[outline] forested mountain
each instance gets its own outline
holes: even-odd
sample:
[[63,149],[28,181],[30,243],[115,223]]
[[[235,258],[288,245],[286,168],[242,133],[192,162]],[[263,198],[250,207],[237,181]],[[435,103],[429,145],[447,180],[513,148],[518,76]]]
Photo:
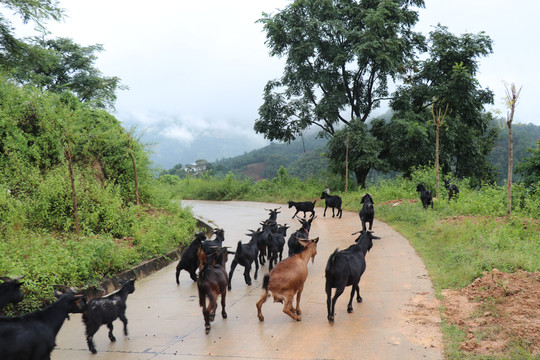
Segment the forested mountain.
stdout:
[[[513,131],[514,167],[514,171],[517,165],[525,158],[530,157],[531,153],[526,150],[529,149],[536,149],[536,141],[540,139],[540,127],[533,124],[513,124]],[[501,122],[501,129],[499,138],[494,148],[488,157],[489,162],[493,164],[496,168],[498,174],[497,181],[500,185],[507,179],[508,167],[508,130],[503,120]],[[514,182],[521,180],[520,174],[514,174],[513,177]]]
[[[230,172],[252,178],[256,180],[273,178],[280,166],[285,166],[290,175],[302,179],[325,174],[328,166],[328,160],[325,155],[327,151],[327,139],[316,138],[316,132],[304,133],[303,139],[299,138],[289,143],[273,143],[265,147],[235,157],[218,160],[212,164],[215,175],[222,175]],[[536,148],[536,142],[540,137],[540,126],[532,124],[514,124],[514,165],[531,155],[527,150]],[[489,162],[496,167],[497,174],[497,182],[502,185],[507,177],[508,157],[508,132],[505,127],[499,126],[499,137],[496,144],[488,158]],[[514,175],[514,181],[520,181],[519,175]],[[373,170],[370,175],[374,175]]]

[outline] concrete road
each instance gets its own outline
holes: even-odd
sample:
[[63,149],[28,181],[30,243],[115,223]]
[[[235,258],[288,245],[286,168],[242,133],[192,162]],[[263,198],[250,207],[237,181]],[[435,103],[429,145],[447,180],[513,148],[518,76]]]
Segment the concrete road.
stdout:
[[[356,237],[350,235],[362,227],[357,213],[343,211],[343,219],[322,216],[323,210],[317,207],[317,215],[310,233],[311,238],[320,237],[317,256],[314,263],[309,263],[309,273],[301,300],[302,322],[296,322],[282,312],[282,304],[272,302],[271,297],[263,306],[264,322],[259,322],[255,304],[261,296],[261,284],[263,275],[268,272],[267,265],[262,268],[258,279],[250,287],[244,283],[242,266],[237,267],[227,299],[228,319],[222,319],[219,306],[210,333],[206,336],[202,313],[198,303],[197,286],[183,270],[178,287],[174,279],[176,262],[158,272],[137,281],[135,293],[129,295],[127,312],[129,336],[123,337],[121,321],[114,322],[117,341],[111,344],[107,336],[107,329],[104,325],[94,337],[98,354],[92,355],[87,348],[81,316],[76,314],[66,321],[57,338],[57,346],[52,354],[52,360],[147,359],[198,359],[215,358],[250,359],[443,359],[441,337],[436,309],[427,315],[421,311],[434,301],[432,285],[423,264],[407,240],[383,223],[375,220],[374,232],[383,239],[376,242],[367,257],[367,269],[359,284],[363,303],[353,302],[354,312],[350,314],[346,311],[350,288],[337,301],[335,323],[331,324],[327,321],[324,271],[328,257],[337,248],[342,249],[352,244]],[[258,228],[260,222],[268,217],[267,208],[275,208],[281,205],[263,203],[183,201],[183,205],[192,206],[194,213],[213,225],[225,229],[225,245],[235,247],[238,241],[247,242],[246,230]],[[300,223],[290,217],[295,213],[284,205],[277,222],[290,224],[289,234],[300,227]]]

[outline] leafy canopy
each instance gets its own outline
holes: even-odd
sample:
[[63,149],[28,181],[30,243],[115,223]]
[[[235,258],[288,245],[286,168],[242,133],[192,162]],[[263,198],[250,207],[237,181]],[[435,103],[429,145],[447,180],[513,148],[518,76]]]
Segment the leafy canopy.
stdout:
[[333,136],[339,124],[347,124],[357,118],[364,122],[372,111],[388,96],[388,78],[397,76],[400,66],[413,58],[415,51],[423,46],[424,38],[411,30],[419,18],[417,12],[410,10],[408,6],[424,6],[423,0],[342,1],[322,0],[297,0],[275,15],[265,13],[260,21],[263,25],[267,35],[267,44],[272,56],[287,57],[282,78],[268,81],[263,94],[264,103],[259,109],[259,116],[254,125],[255,130],[271,140],[291,141],[303,130],[313,125],[319,128],[322,134]]

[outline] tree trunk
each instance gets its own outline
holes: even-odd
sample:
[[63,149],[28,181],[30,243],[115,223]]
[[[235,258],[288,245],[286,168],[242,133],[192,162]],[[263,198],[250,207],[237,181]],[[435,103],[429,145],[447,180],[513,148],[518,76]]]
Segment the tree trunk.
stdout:
[[439,198],[439,141],[440,125],[441,124],[437,123],[436,132],[436,197]]
[[507,117],[508,134],[509,138],[508,153],[508,169],[507,192],[507,211],[506,213],[508,219],[511,213],[511,206],[512,184],[513,162],[513,143],[512,124],[514,116],[515,110],[521,89],[517,91],[515,86],[513,83],[510,88],[511,89],[506,88],[507,95],[506,99],[510,108],[510,113]]
[[508,153],[508,169],[507,192],[507,210],[506,214],[509,218],[511,211],[511,203],[512,183],[513,161],[513,141],[512,126],[512,122],[508,120],[508,134],[509,138]]

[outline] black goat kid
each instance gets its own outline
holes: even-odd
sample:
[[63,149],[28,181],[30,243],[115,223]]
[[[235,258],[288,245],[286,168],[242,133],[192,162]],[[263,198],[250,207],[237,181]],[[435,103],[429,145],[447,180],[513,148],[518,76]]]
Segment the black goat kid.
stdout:
[[448,180],[444,180],[445,186],[445,187],[448,191],[448,196],[449,194],[448,201],[450,201],[453,196],[455,200],[456,199],[460,196],[459,195],[460,192],[458,186],[454,184],[451,184]]
[[296,254],[300,253],[304,250],[305,246],[300,243],[297,239],[309,239],[309,233],[311,226],[312,222],[316,217],[312,217],[308,220],[302,219],[298,219],[302,225],[300,229],[291,234],[289,238],[287,243],[289,248],[288,255],[290,257]]
[[50,359],[50,355],[55,345],[55,340],[57,335],[69,313],[79,313],[83,311],[84,305],[83,295],[70,292],[64,294],[55,290],[55,296],[59,299],[44,310],[37,311],[17,317],[5,318],[0,318],[0,359],[5,360],[34,359]]
[[[326,285],[328,320],[334,322],[335,304],[340,295],[343,293],[346,286],[352,286],[350,298],[347,309],[348,313],[353,313],[352,301],[355,293],[357,294],[357,303],[362,301],[359,289],[359,284],[361,277],[366,269],[366,265],[365,256],[372,247],[372,239],[381,239],[373,235],[373,233],[361,231],[361,235],[355,240],[355,243],[346,249],[341,251],[336,250],[329,258],[327,264],[325,272],[326,280]],[[336,289],[334,297],[331,296],[333,287]]]
[[369,223],[369,229],[371,232],[374,219],[374,215],[375,215],[373,199],[369,193],[367,193],[362,197],[361,202],[363,206],[359,213],[359,216],[361,220],[362,226],[362,230],[366,232],[367,228],[366,223]]
[[23,282],[18,281],[25,277],[24,276],[16,278],[0,277],[3,282],[0,285],[0,310],[2,310],[7,304],[11,303],[15,304],[23,300],[23,295],[20,288]]
[[202,243],[202,247],[205,253],[210,253],[215,251],[216,250],[211,250],[217,247],[222,247],[222,245],[224,241],[224,230],[219,228],[215,228],[213,232],[215,236],[214,238],[207,240],[203,241]]
[[250,275],[251,268],[253,261],[255,264],[255,268],[254,279],[257,279],[259,266],[258,259],[258,253],[257,238],[253,235],[251,239],[247,244],[243,244],[239,240],[235,253],[234,258],[232,261],[229,274],[228,290],[231,290],[231,286],[233,274],[236,267],[239,264],[244,267],[244,277],[246,285],[251,285],[252,283]]
[[323,191],[321,195],[321,199],[325,199],[325,209],[323,215],[324,218],[326,211],[328,207],[332,208],[332,217],[334,217],[335,216],[334,211],[335,207],[338,210],[337,215],[340,219],[342,215],[342,208],[341,210],[342,201],[341,197],[337,195],[330,195]]
[[426,189],[422,183],[418,183],[416,191],[421,193],[420,194],[420,198],[424,209],[428,208],[430,204],[433,210],[433,198],[432,193],[431,191]]
[[97,353],[93,340],[94,335],[102,325],[106,324],[109,330],[109,338],[111,342],[117,341],[113,334],[113,322],[118,318],[124,323],[124,336],[128,335],[127,325],[128,321],[125,315],[127,296],[135,291],[134,285],[135,279],[129,280],[121,280],[120,283],[122,286],[119,291],[105,297],[93,299],[88,302],[83,313],[83,321],[86,327],[86,337],[89,350],[94,354]]
[[314,207],[315,207],[316,200],[312,202],[308,201],[304,202],[299,202],[289,201],[288,204],[289,208],[293,207],[294,206],[296,210],[296,211],[292,218],[296,217],[296,216],[301,210],[304,214],[304,219],[306,216],[306,212],[310,212],[312,217],[316,216],[315,215]]
[[181,258],[176,268],[176,282],[179,286],[179,276],[181,269],[189,272],[190,276],[193,281],[197,281],[197,276],[196,271],[199,266],[199,260],[197,255],[199,247],[201,247],[204,240],[206,240],[206,235],[201,232],[195,235],[195,238],[190,244],[184,251],[181,256]]

